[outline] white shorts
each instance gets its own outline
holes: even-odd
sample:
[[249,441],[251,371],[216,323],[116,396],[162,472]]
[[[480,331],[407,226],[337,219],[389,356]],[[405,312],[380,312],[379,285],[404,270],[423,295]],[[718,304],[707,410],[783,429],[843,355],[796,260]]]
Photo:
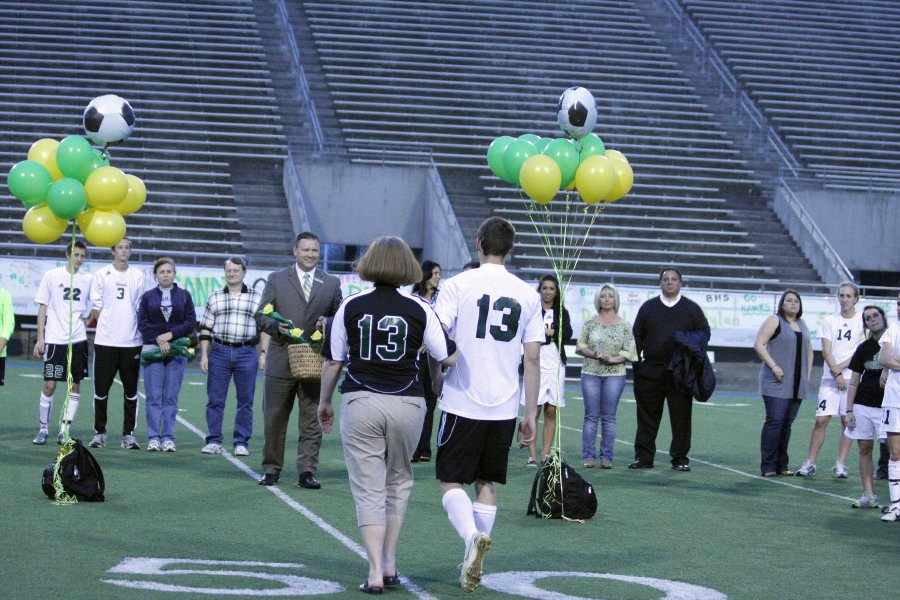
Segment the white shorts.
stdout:
[[881,424],[881,429],[879,439],[882,440],[887,439],[887,433],[900,434],[900,408],[896,407],[882,407]]
[[[562,365],[559,371],[548,372],[542,371],[540,375],[540,382],[537,402],[538,406],[549,404],[560,407],[565,407],[565,367]],[[520,403],[523,407],[525,404],[524,388],[522,388],[520,395]]]
[[842,416],[846,415],[847,399],[847,390],[840,390],[835,386],[830,386],[822,385],[819,389],[818,399],[816,411],[816,417],[823,416],[834,416],[838,415]]
[[879,438],[882,418],[882,409],[863,405],[854,404],[854,412],[856,423],[856,427],[852,430],[845,428],[845,434],[848,438],[858,440],[873,440]]

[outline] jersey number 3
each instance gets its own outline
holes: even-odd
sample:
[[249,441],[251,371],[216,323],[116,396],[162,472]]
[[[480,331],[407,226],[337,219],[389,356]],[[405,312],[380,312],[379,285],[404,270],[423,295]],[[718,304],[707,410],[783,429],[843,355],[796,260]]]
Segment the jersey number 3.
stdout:
[[[489,295],[485,294],[476,302],[479,309],[479,316],[476,333],[477,338],[484,339],[488,331],[492,338],[501,342],[507,342],[515,338],[518,330],[521,307],[517,300],[507,297],[500,297],[492,303]],[[488,329],[487,324],[488,317],[491,310],[502,313],[500,325],[491,325]]]

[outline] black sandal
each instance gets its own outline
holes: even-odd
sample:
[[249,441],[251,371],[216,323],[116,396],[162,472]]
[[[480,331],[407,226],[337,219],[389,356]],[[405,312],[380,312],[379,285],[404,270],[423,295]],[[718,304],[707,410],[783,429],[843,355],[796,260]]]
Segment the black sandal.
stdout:
[[383,584],[385,588],[400,586],[401,584],[400,577],[399,573],[394,573],[396,574],[390,576],[386,575],[383,576]]
[[381,595],[384,591],[383,587],[374,586],[370,586],[367,579],[360,585],[358,589],[363,592],[368,594]]

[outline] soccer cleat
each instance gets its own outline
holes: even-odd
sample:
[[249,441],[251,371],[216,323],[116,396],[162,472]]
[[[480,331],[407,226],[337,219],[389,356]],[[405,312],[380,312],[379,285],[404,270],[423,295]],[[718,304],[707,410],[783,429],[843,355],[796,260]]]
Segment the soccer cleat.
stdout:
[[152,452],[160,452],[160,441],[156,439],[152,439],[148,441],[147,451]]
[[881,518],[882,521],[889,522],[895,522],[900,521],[900,505],[894,503],[883,515]]
[[107,441],[107,434],[103,433],[104,434],[95,434],[89,444],[89,447],[94,448],[105,448]]
[[800,468],[795,473],[796,476],[801,477],[810,477],[816,475],[816,466],[807,459]]
[[48,430],[44,428],[41,428],[33,439],[33,444],[38,445],[45,445],[48,437]]
[[460,578],[460,582],[464,592],[472,592],[480,585],[482,574],[482,565],[485,554],[490,549],[491,543],[491,538],[487,533],[481,532],[476,532],[467,544],[465,557],[462,566]]
[[173,453],[176,452],[176,446],[173,440],[165,440],[162,444],[161,448],[162,452],[169,452]]
[[239,445],[234,448],[234,456],[249,456],[250,454],[248,447],[243,445]]
[[845,479],[848,478],[848,471],[843,463],[836,462],[832,470],[835,478]]
[[223,452],[223,448],[221,444],[212,442],[207,444],[201,449],[201,453],[206,454],[220,454]]
[[877,497],[868,493],[864,493],[860,498],[851,505],[852,508],[875,509],[879,508],[877,501]]
[[133,435],[126,435],[122,437],[121,443],[121,447],[127,449],[132,449],[139,450],[140,446]]

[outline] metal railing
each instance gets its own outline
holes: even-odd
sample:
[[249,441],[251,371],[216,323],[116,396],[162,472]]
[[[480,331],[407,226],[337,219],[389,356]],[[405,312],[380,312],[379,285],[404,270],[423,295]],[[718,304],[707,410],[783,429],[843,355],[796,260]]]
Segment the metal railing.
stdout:
[[324,147],[324,136],[311,93],[306,75],[301,62],[300,52],[295,39],[288,12],[284,0],[276,0],[276,9],[281,20],[283,34],[287,43],[297,77],[296,85],[299,96],[304,99],[307,109],[307,114],[312,131],[317,151],[321,151]]

